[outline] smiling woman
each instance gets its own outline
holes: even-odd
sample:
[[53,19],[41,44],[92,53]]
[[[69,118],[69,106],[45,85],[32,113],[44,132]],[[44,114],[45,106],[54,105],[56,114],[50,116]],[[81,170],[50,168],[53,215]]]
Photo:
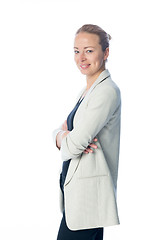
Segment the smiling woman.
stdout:
[[75,61],[79,70],[86,76],[86,87],[82,90],[78,96],[78,100],[73,109],[63,124],[53,132],[53,139],[58,149],[60,149],[63,162],[62,171],[60,176],[61,206],[63,214],[62,221],[60,226],[57,240],[103,240],[103,227],[119,224],[119,220],[116,201],[116,195],[119,157],[120,129],[121,98],[119,89],[116,84],[112,81],[109,71],[104,67],[109,54],[109,35],[98,26],[89,24],[84,26],[77,31],[75,38],[74,45]]
[[84,25],[83,27],[78,30],[76,35],[74,44],[75,56],[75,61],[82,74],[85,74],[87,77],[87,88],[88,90],[98,76],[104,69],[105,71],[105,62],[107,59],[109,55],[109,39],[111,39],[110,35],[106,34],[102,29],[97,26],[96,26],[88,25]]

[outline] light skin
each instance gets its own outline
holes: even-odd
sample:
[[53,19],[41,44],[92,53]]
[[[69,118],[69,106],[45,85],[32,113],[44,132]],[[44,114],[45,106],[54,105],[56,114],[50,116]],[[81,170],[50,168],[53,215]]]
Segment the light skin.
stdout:
[[[89,89],[98,77],[99,76],[101,72],[105,70],[105,60],[108,58],[109,54],[109,47],[108,49],[107,47],[105,51],[102,51],[102,47],[99,42],[99,36],[95,34],[91,34],[86,32],[80,32],[80,33],[76,35],[74,43],[74,51],[75,55],[74,57],[76,64],[78,68],[81,72],[82,74],[86,75],[86,80],[87,84],[85,92]],[[61,146],[61,143],[64,137],[66,137],[69,133],[67,125],[67,120],[65,120],[62,126],[62,132],[57,133],[56,142],[57,146],[60,150]],[[92,143],[97,141],[97,138],[94,138],[93,141],[84,151],[84,153],[88,154],[93,152],[94,151],[92,150],[97,148],[97,144]]]

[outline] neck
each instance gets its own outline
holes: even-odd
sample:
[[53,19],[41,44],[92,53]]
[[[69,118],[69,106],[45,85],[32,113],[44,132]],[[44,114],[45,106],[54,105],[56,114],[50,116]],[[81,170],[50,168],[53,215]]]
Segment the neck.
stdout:
[[105,70],[105,67],[101,69],[95,74],[90,76],[91,75],[87,76],[86,77],[87,85],[86,90],[88,90],[96,80],[99,76],[101,73],[101,72]]

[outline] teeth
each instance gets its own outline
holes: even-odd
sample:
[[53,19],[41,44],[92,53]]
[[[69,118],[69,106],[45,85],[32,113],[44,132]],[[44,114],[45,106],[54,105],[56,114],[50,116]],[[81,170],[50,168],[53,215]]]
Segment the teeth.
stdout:
[[89,64],[85,65],[79,65],[83,68],[85,68],[89,66]]

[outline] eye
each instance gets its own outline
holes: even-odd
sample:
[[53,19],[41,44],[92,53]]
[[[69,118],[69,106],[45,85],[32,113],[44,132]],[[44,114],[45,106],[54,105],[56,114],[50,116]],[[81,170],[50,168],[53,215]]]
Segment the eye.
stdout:
[[74,53],[77,54],[80,52],[78,50],[74,50]]
[[94,51],[92,50],[87,50],[87,53],[92,53]]

